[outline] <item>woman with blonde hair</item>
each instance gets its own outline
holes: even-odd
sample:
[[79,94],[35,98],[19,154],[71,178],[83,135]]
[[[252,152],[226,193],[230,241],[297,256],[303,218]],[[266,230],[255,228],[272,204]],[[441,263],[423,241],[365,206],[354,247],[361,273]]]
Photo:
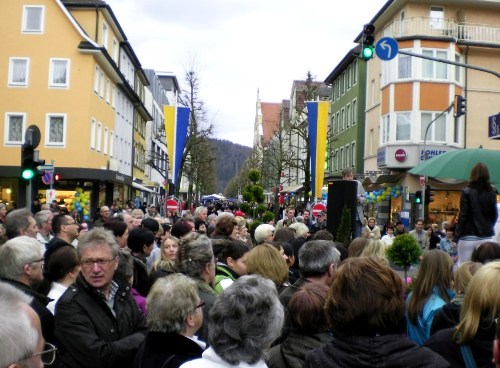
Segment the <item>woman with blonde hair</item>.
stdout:
[[451,367],[495,367],[492,361],[493,351],[493,341],[495,337],[495,329],[500,313],[500,293],[498,287],[500,283],[500,262],[490,262],[480,268],[472,278],[466,290],[460,318],[460,322],[456,328],[445,329],[437,332],[427,341],[425,345],[439,354],[449,362]]
[[381,239],[381,233],[380,228],[376,225],[376,221],[374,217],[370,217],[367,222],[366,226],[363,229],[361,236],[369,239],[376,240]]
[[441,309],[443,305],[450,302],[454,295],[451,289],[453,261],[449,255],[443,251],[435,249],[425,252],[414,284],[413,291],[408,295],[406,312],[408,337],[412,340],[421,345],[429,338],[433,318],[436,312]]
[[175,262],[177,254],[178,249],[178,245],[179,239],[171,235],[167,235],[163,237],[163,240],[159,249],[158,255],[151,268],[149,276],[149,282],[151,287],[158,278],[163,277],[172,273],[176,272],[175,266],[176,266]]
[[383,261],[388,262],[388,260],[386,254],[386,250],[388,246],[384,241],[380,240],[372,240],[369,244],[364,247],[360,255],[360,257],[374,257],[378,259]]
[[265,243],[263,243],[251,249],[248,255],[246,265],[248,274],[256,274],[269,279],[273,281],[277,288],[278,292],[282,291],[283,285],[288,279],[288,267],[285,260],[277,249],[272,245]]

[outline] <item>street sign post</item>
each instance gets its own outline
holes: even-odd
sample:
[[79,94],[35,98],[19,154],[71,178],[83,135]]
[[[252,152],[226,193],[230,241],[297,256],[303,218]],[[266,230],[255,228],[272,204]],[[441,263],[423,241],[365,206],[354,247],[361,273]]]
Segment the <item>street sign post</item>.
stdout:
[[322,211],[326,212],[327,208],[326,207],[323,203],[316,203],[312,208],[312,213],[314,217],[317,217],[318,213]]
[[37,166],[37,170],[39,171],[54,172],[54,165],[52,164],[43,164],[45,165],[41,165]]
[[381,39],[376,45],[375,50],[377,57],[381,59],[386,61],[391,60],[398,54],[399,49],[397,41],[393,38],[389,37],[385,37]]
[[167,211],[177,212],[178,210],[178,202],[174,199],[168,199],[166,202]]

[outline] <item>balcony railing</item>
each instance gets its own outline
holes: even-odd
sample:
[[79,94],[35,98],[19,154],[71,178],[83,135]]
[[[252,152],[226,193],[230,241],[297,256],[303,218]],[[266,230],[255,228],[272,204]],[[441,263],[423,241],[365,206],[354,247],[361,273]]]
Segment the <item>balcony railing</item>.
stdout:
[[500,44],[500,26],[480,24],[460,23],[452,20],[423,17],[414,17],[402,20],[397,20],[387,25],[383,32],[384,37],[400,38],[403,37],[434,37],[438,38],[445,37],[451,37],[460,40],[488,44]]

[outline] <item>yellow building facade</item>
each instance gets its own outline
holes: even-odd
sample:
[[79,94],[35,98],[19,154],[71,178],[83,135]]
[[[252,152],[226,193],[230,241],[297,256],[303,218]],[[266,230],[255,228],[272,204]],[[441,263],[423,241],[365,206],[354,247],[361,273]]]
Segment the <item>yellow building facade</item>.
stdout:
[[[0,182],[2,201],[23,206],[25,183],[19,179],[20,147],[24,140],[24,132],[28,126],[36,125],[40,131],[39,158],[55,165],[55,171],[61,175],[61,181],[52,185],[58,194],[57,200],[74,209],[76,188],[81,188],[90,198],[86,213],[90,216],[97,206],[134,199],[136,195],[132,177],[141,177],[141,173],[134,164],[137,160],[134,154],[134,128],[152,119],[144,104],[144,87],[148,82],[137,58],[110,7],[101,1],[17,0],[3,0],[0,5],[3,20],[0,26],[3,43],[0,53],[0,74],[4,80],[0,85],[0,108],[4,122],[3,143],[0,147]],[[33,181],[34,195],[45,199],[45,190],[51,188],[38,179]]]

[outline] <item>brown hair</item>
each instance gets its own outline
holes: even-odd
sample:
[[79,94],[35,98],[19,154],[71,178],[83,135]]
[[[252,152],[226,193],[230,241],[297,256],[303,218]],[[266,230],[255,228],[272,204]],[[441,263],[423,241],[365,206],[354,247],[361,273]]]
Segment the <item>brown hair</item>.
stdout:
[[238,226],[238,223],[234,217],[235,216],[223,216],[217,219],[214,235],[220,235],[229,236],[233,233],[234,228]]
[[288,306],[288,310],[291,320],[292,329],[301,334],[312,334],[328,330],[327,329],[327,321],[324,307],[329,288],[324,284],[311,282],[303,285],[291,298]]
[[247,274],[256,274],[272,280],[278,288],[288,279],[288,267],[285,260],[274,246],[266,243],[258,245],[250,250],[247,260]]
[[469,186],[477,189],[480,191],[488,191],[492,190],[490,183],[490,176],[488,168],[485,164],[481,163],[477,163],[471,170],[469,182]]
[[393,334],[401,334],[405,329],[405,305],[403,297],[403,285],[400,277],[385,264],[379,260],[372,258],[356,258],[349,258],[340,266],[332,283],[325,305],[327,316],[332,332],[337,336],[369,336]]
[[286,242],[295,238],[296,238],[296,234],[294,230],[290,228],[286,227],[284,227],[275,231],[273,239],[273,241]]
[[426,251],[421,262],[417,277],[415,281],[413,291],[408,306],[408,312],[409,320],[416,325],[418,317],[430,295],[432,294],[434,288],[436,288],[439,296],[447,303],[451,302],[448,294],[448,290],[451,286],[453,261],[448,254],[440,250],[435,249]]

